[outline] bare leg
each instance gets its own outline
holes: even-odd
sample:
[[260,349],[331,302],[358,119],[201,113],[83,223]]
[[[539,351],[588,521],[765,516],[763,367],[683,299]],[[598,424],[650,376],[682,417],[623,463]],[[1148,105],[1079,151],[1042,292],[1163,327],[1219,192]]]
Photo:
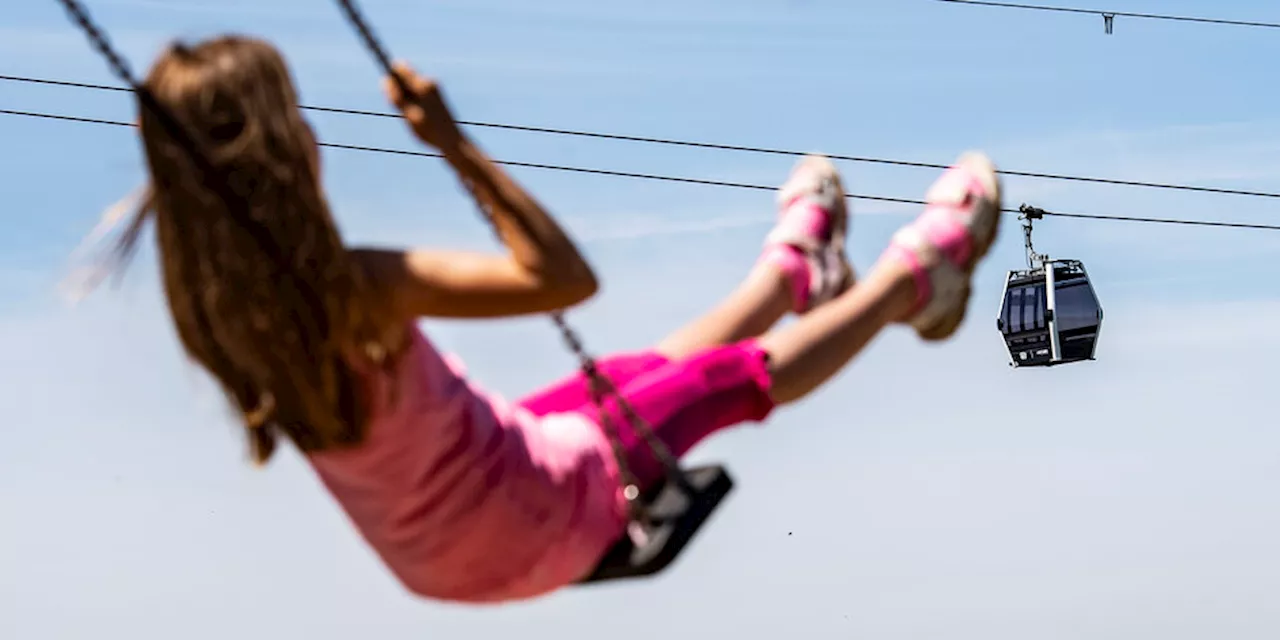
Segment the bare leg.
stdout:
[[758,336],[767,331],[791,309],[792,299],[786,275],[772,263],[762,262],[757,264],[744,281],[732,293],[709,312],[666,337],[656,348],[659,353],[673,360],[680,359],[707,347],[732,343],[747,338]]
[[785,404],[801,398],[825,383],[850,361],[887,325],[904,320],[915,302],[917,293],[914,278],[910,269],[901,263],[889,261],[878,267],[859,285],[793,324],[762,336],[758,344],[770,354],[770,366],[773,385],[771,395],[776,403]]
[[787,311],[807,312],[826,303],[853,284],[853,272],[843,251],[849,214],[839,173],[834,165],[821,156],[807,156],[798,162],[778,192],[779,222],[766,240],[764,253],[744,282],[727,298],[706,314],[667,337],[657,347],[658,352],[671,359],[680,359],[709,347],[723,345],[758,336],[769,330]]
[[987,253],[998,232],[1001,200],[999,182],[993,165],[983,154],[966,154],[934,184],[925,198],[930,204],[916,221],[899,232],[869,277],[857,287],[791,325],[762,337],[758,344],[769,353],[773,400],[781,405],[799,399],[826,382],[859,353],[888,323],[909,322],[925,340],[942,340],[953,334],[965,316],[971,291],[971,276],[979,260]]

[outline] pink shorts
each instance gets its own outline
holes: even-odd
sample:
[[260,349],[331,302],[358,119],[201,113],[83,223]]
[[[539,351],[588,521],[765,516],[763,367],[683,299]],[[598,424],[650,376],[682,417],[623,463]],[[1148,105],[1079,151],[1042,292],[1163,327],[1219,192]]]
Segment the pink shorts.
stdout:
[[[637,414],[676,457],[681,457],[706,437],[725,427],[764,420],[775,406],[770,394],[771,380],[767,365],[767,354],[752,339],[732,345],[713,347],[675,362],[652,350],[615,355],[597,361],[599,370],[608,377]],[[520,400],[518,404],[536,415],[575,412],[587,415],[597,426],[601,424],[599,412],[592,403],[588,380],[578,372]],[[662,475],[662,467],[611,398],[605,405],[613,424],[618,429],[629,464],[640,483],[647,486]]]

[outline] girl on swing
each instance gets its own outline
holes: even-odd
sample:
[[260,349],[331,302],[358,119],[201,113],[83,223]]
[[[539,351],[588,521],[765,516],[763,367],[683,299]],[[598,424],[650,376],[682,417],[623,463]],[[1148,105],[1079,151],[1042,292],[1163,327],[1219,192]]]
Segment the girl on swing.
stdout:
[[[542,595],[585,578],[623,533],[627,517],[612,451],[582,375],[571,376],[511,403],[469,382],[459,362],[442,355],[416,325],[421,317],[494,318],[548,312],[577,305],[597,293],[597,277],[562,227],[460,131],[435,83],[400,65],[409,96],[388,80],[385,89],[420,141],[438,150],[494,217],[507,252],[488,254],[421,248],[357,248],[344,245],[322,192],[317,141],[299,109],[290,73],[278,51],[260,40],[232,36],[168,48],[155,62],[144,83],[230,176],[248,176],[248,198],[232,206],[204,184],[199,168],[146,108],[140,111],[140,133],[149,170],[149,188],[119,244],[124,259],[148,218],[155,220],[167,303],[185,352],[213,375],[241,415],[253,461],[265,464],[282,438],[296,445],[361,533],[408,590],[423,597],[473,603],[506,601]],[[848,364],[887,324],[908,323],[927,341],[949,338],[965,317],[972,273],[997,236],[1001,195],[993,165],[981,154],[966,154],[932,186],[922,215],[895,235],[878,263],[857,285],[843,249],[850,218],[840,177],[832,164],[817,155],[802,159],[777,193],[778,223],[766,238],[760,259],[735,291],[704,315],[649,349],[601,359],[599,368],[677,457],[718,430],[765,419],[776,406],[801,400]],[[655,481],[662,471],[618,414],[629,462],[642,484]],[[234,220],[230,205],[262,226],[286,255],[270,256]],[[295,271],[294,285],[271,275],[281,259]],[[788,311],[803,316],[782,329],[770,329]],[[297,286],[317,293],[313,300],[297,295]]]

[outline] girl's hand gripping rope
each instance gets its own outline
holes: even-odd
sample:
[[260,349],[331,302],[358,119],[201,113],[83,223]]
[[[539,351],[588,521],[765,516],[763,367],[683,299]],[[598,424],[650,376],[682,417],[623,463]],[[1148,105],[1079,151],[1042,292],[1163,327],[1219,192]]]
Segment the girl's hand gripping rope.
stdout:
[[384,89],[390,100],[401,112],[415,134],[422,142],[446,153],[455,150],[463,142],[464,136],[446,103],[438,83],[417,73],[405,63],[399,62],[394,65],[395,72],[411,93],[407,96],[392,76],[384,79]]

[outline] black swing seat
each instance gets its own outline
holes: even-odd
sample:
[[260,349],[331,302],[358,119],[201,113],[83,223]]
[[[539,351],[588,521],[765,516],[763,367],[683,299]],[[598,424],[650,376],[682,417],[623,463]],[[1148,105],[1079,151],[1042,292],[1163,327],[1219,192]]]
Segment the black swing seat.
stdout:
[[604,557],[593,573],[577,584],[583,584],[622,579],[646,577],[662,571],[671,564],[706,522],[733,487],[733,480],[724,466],[712,465],[687,469],[683,473],[693,492],[687,494],[679,485],[665,478],[642,495],[642,504],[646,504],[650,522],[646,525],[632,522],[629,530]]

